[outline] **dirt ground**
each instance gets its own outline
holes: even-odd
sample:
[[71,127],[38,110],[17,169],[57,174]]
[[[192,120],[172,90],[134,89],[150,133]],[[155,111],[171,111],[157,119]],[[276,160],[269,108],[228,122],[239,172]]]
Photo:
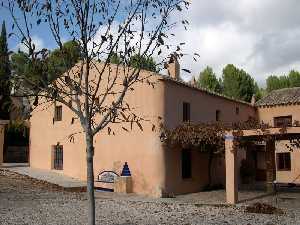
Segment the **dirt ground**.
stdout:
[[[270,197],[259,200],[270,204],[277,200],[276,207],[282,208],[283,214],[263,214],[249,213],[245,212],[245,203],[239,205],[235,207],[200,204],[194,201],[187,201],[192,195],[186,198],[182,197],[171,199],[155,199],[133,196],[121,196],[113,194],[101,193],[96,193],[96,218],[97,224],[117,224],[121,225],[140,224],[180,224],[189,225],[193,224],[214,225],[249,225],[260,224],[269,225],[300,224],[300,213],[299,200],[293,197]],[[8,171],[0,170],[0,224],[3,225],[66,225],[86,224],[86,202],[85,193],[74,193],[62,191],[59,187],[48,183],[35,180]],[[215,195],[215,192],[205,194],[206,196],[210,194]]]

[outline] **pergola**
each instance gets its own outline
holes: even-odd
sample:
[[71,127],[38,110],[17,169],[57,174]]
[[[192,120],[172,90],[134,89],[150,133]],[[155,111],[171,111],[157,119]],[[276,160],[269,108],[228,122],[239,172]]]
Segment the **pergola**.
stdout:
[[267,191],[273,192],[273,187],[272,183],[276,178],[275,155],[275,140],[283,140],[300,139],[300,127],[287,127],[285,128],[270,128],[262,130],[263,129],[243,130],[237,132],[233,130],[226,133],[225,138],[225,152],[226,174],[226,199],[227,203],[232,204],[236,204],[238,201],[238,178],[237,174],[238,170],[237,165],[237,153],[238,149],[237,144],[240,140],[260,140],[264,137],[270,137],[266,141],[266,171]]

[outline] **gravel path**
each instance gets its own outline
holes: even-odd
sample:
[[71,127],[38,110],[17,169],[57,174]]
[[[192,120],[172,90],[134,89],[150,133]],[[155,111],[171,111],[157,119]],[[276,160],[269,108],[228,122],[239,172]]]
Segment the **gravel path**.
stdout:
[[[154,201],[139,201],[138,198],[133,201],[125,198],[111,198],[105,197],[101,198],[101,195],[97,195],[96,206],[97,224],[115,224],[119,225],[146,224],[182,224],[186,225],[190,224],[217,225],[252,225],[256,224],[271,225],[283,225],[288,224],[295,225],[300,224],[300,208],[289,210],[284,209],[285,215],[270,215],[245,213],[243,206],[233,208],[224,206],[220,207],[203,206],[193,203],[189,203]],[[84,193],[72,193],[60,191],[59,189],[46,183],[35,181],[7,171],[0,170],[0,225],[77,225],[86,224],[86,199]]]

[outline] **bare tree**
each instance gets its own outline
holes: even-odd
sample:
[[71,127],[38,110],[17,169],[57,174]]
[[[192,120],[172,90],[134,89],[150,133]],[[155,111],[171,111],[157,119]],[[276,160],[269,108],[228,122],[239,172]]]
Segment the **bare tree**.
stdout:
[[[14,74],[14,85],[18,87],[22,94],[30,97],[34,107],[44,102],[59,102],[68,107],[76,116],[79,120],[85,137],[86,145],[88,206],[88,225],[95,225],[94,175],[93,166],[94,146],[93,142],[94,136],[105,128],[111,132],[110,124],[114,123],[118,124],[123,123],[137,124],[141,129],[143,118],[135,113],[124,99],[127,92],[134,90],[134,86],[145,81],[152,85],[150,78],[154,73],[142,76],[140,67],[130,68],[128,64],[132,56],[137,54],[144,58],[154,57],[159,60],[156,67],[161,68],[169,59],[170,52],[179,57],[184,56],[181,52],[181,46],[185,43],[174,43],[172,29],[178,25],[186,26],[189,22],[181,19],[176,21],[180,17],[178,13],[188,8],[190,2],[182,0],[132,0],[128,1],[120,0],[27,0],[6,0],[1,3],[10,13],[13,22],[12,31],[8,36],[17,39],[26,47],[31,60],[32,68],[40,74],[41,78],[38,82],[23,74]],[[49,50],[45,49],[37,49],[33,37],[33,29],[37,26],[47,26],[58,47],[62,50],[63,44],[62,37],[66,37],[76,42],[80,47],[80,60],[75,66],[63,74],[58,74],[55,80],[48,79],[50,68],[55,70],[55,66],[48,63]],[[110,58],[114,55],[120,56],[120,64],[114,65],[110,64]],[[61,61],[65,61],[63,55]]]

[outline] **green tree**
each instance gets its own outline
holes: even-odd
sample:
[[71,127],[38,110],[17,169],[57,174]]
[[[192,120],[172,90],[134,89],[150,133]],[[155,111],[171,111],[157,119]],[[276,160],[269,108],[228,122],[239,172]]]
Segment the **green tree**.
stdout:
[[267,92],[271,92],[271,91],[279,89],[286,88],[290,87],[290,82],[289,77],[285,76],[277,76],[271,75],[273,76],[269,76],[266,81],[267,87]]
[[81,57],[81,53],[79,45],[73,41],[69,41],[64,43],[62,49],[56,49],[52,51],[47,59],[47,64],[43,63],[38,59],[33,62],[27,53],[19,51],[18,53],[14,53],[11,58],[11,66],[15,74],[22,74],[26,79],[26,84],[28,85],[32,84],[40,86],[49,84],[54,80],[76,64]]
[[122,61],[120,57],[117,53],[113,52],[115,53],[112,53],[109,59],[109,62],[113,64],[117,64],[117,65],[122,63]]
[[300,73],[298,71],[292,70],[289,73],[288,77],[289,81],[289,86],[292,87],[300,87]]
[[30,61],[28,54],[27,54],[21,51],[18,52],[13,54],[12,53],[11,60],[11,68],[13,69],[14,73],[19,74],[26,74],[26,66],[29,65]]
[[9,115],[10,99],[9,94],[10,96],[10,86],[9,81],[11,73],[10,67],[9,56],[7,40],[7,35],[5,23],[3,20],[0,38],[0,97],[1,95],[0,104],[0,118],[3,119],[9,119]]
[[276,76],[271,75],[271,76],[268,77],[266,81],[267,88],[266,86],[266,88],[267,92],[271,92],[273,90],[279,89],[280,87],[280,82],[278,77]]
[[254,79],[247,73],[244,70],[236,68],[233,64],[228,64],[223,70],[223,94],[233,98],[245,101],[250,102],[252,97],[255,93],[256,90],[255,83]]
[[266,82],[267,86],[266,90],[268,91],[266,92],[271,92],[271,91],[284,88],[299,87],[300,87],[300,74],[299,72],[295,70],[291,70],[287,76],[283,75],[279,76],[272,75],[267,78]]
[[238,70],[234,65],[230,64],[229,64],[223,69],[222,82],[223,90],[223,94],[229,96],[229,97],[238,98],[239,96],[239,84],[238,80],[239,80]]
[[290,87],[290,82],[288,77],[286,76],[280,76],[279,79],[281,87],[281,88],[285,88]]
[[254,90],[255,96],[256,101],[260,100],[265,94],[265,89],[259,87],[257,83],[255,82],[254,86]]
[[220,82],[217,78],[211,67],[207,66],[200,74],[198,80],[197,79],[197,84],[199,87],[208,89],[212,91],[220,93],[221,91],[221,86]]
[[132,67],[150,71],[154,72],[158,72],[157,71],[156,63],[152,57],[147,57],[141,56],[137,54],[136,54],[132,56],[131,57],[128,64]]
[[[128,65],[135,68],[139,68],[145,70],[151,71],[153,72],[157,72],[156,62],[155,61],[152,57],[148,57],[148,58],[144,56],[143,57],[137,54],[131,56],[129,60]],[[113,64],[125,64],[124,60],[115,52],[113,52],[109,58],[109,62]]]
[[24,81],[22,83],[23,86],[32,87],[30,88],[37,89],[40,87],[46,86],[49,82],[48,76],[49,78],[49,72],[51,67],[46,66],[40,59],[33,61],[30,59],[28,54],[21,51],[17,53],[12,54],[11,59],[11,67],[14,73],[15,74],[19,75],[20,73],[24,77]]
[[59,76],[75,65],[81,57],[81,52],[80,45],[75,41],[68,41],[63,44],[62,49],[56,49],[51,52],[48,59],[49,69],[48,79],[50,82],[54,80]]

